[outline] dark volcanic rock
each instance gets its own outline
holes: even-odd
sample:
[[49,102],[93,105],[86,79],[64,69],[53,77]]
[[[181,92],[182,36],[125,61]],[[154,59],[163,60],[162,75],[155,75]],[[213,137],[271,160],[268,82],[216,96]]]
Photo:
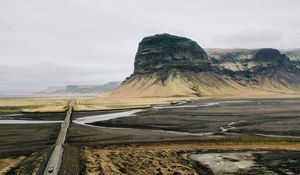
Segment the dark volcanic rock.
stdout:
[[209,69],[210,65],[210,61],[206,53],[196,42],[184,37],[181,37],[168,34],[159,34],[147,37],[142,40],[139,44],[138,50],[136,54],[134,68],[134,73],[147,73],[156,72],[161,70],[165,72],[166,71],[173,68],[180,69],[185,69],[197,71],[205,70]]
[[273,65],[279,65],[281,66],[286,64],[290,62],[289,58],[284,54],[281,54],[279,50],[270,48],[264,48],[266,49],[261,49],[256,52],[253,59],[256,61],[269,63]]
[[[138,50],[135,57],[134,72],[132,76],[143,74],[149,74],[156,73],[158,76],[160,81],[163,82],[170,76],[179,71],[183,72],[187,71],[196,72],[208,72],[217,74],[222,76],[223,75],[233,78],[239,78],[250,79],[257,76],[262,75],[272,74],[277,71],[282,71],[300,74],[300,69],[293,63],[290,60],[285,54],[281,54],[279,50],[270,48],[266,48],[257,50],[246,51],[241,49],[234,53],[228,52],[226,50],[226,57],[231,56],[233,57],[228,62],[234,65],[235,57],[240,57],[241,60],[237,59],[236,61],[241,63],[236,66],[240,65],[245,66],[240,71],[235,71],[221,65],[224,61],[213,60],[212,57],[208,57],[205,51],[193,40],[183,37],[176,36],[168,34],[158,34],[153,36],[145,37],[139,44]],[[248,68],[248,63],[256,65]]]
[[139,44],[138,50],[136,54],[134,68],[134,73],[123,82],[120,87],[115,90],[112,95],[118,97],[171,97],[189,96],[236,95],[246,95],[253,90],[253,95],[262,94],[270,89],[268,95],[271,93],[300,92],[300,69],[286,55],[282,54],[276,49],[257,49],[253,50],[243,49],[211,49],[209,57],[205,51],[194,41],[187,38],[166,34],[160,34],[144,38]]
[[258,64],[250,69],[239,72],[239,74],[243,74],[244,76],[248,78],[250,77],[254,77],[258,75],[262,75],[273,74],[276,72],[281,72],[279,71],[294,73],[298,74],[300,73],[300,69],[291,61],[290,61],[289,57],[284,54],[281,54],[279,50],[270,48],[264,48],[266,49],[261,49],[257,51],[254,55],[252,60]]

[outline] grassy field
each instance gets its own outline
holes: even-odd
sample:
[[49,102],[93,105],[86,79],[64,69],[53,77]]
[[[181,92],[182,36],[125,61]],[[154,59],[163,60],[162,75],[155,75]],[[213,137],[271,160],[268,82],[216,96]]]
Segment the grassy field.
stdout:
[[64,98],[59,99],[55,98],[0,98],[0,112],[8,112],[6,113],[13,112],[64,112],[68,109],[69,100]]
[[[116,110],[127,109],[148,108],[156,104],[161,104],[180,103],[187,102],[192,100],[199,99],[197,97],[167,98],[108,98],[100,97],[96,98],[86,97],[76,97],[76,103],[74,107],[74,111],[95,111]],[[32,113],[55,112],[66,112],[70,99],[66,98],[0,98],[0,113],[11,113],[15,112]]]
[[112,110],[133,109],[142,108],[148,108],[152,106],[153,105],[162,104],[183,103],[198,99],[200,98],[198,97],[189,97],[159,98],[121,98],[99,97],[97,98],[90,98],[80,99],[80,98],[76,100],[76,104],[74,108],[74,111],[91,111]]
[[218,96],[196,97],[172,97],[150,98],[152,97],[146,98],[129,98],[107,97],[98,97],[94,98],[90,97],[81,98],[76,98],[76,104],[74,107],[74,111],[80,112],[81,111],[108,111],[112,110],[133,109],[148,108],[154,105],[158,105],[177,104],[190,102],[194,101],[213,100],[219,100],[250,99],[255,99],[253,100],[262,99],[291,99],[300,98],[300,94],[277,94],[267,95],[263,96],[263,98],[259,95],[255,95],[249,96],[245,94],[243,97],[237,96]]
[[21,161],[25,159],[25,156],[18,156],[20,157],[10,158],[0,159],[0,173],[1,175],[6,173],[11,169],[19,165]]
[[[162,105],[171,104],[184,103],[193,101],[197,100],[218,99],[235,99],[238,97],[230,97],[224,96],[220,97],[180,97],[158,98],[123,98],[101,97],[94,98],[90,97],[76,97],[76,103],[74,107],[74,111],[108,111],[112,110],[133,109],[137,109],[148,108],[154,105]],[[70,99],[66,98],[0,98],[0,113],[14,113],[18,112],[29,113],[58,112],[66,112]],[[283,97],[296,98],[299,96],[293,95],[289,96],[284,94],[282,95],[266,97],[266,98],[281,98]],[[247,99],[254,99],[258,97],[252,96]]]
[[[154,131],[144,130],[125,130],[102,128],[94,128],[72,124],[68,134],[68,155],[64,160],[63,165],[65,174],[145,174],[155,174],[159,172],[169,174],[177,173],[186,174],[199,173],[198,164],[184,160],[180,154],[185,153],[235,152],[263,151],[267,151],[274,156],[281,152],[286,159],[289,158],[290,151],[294,151],[298,156],[300,153],[300,139],[284,138],[273,138],[254,136],[207,136],[202,137],[192,136],[186,136],[164,133],[158,133]],[[267,160],[260,163],[267,164]],[[300,159],[296,161],[300,164]],[[291,166],[292,169],[295,165]]]
[[300,141],[290,140],[268,139],[257,137],[251,137],[249,138],[213,139],[205,139],[192,142],[147,144],[137,145],[117,146],[99,147],[85,147],[82,151],[82,156],[85,162],[85,167],[82,167],[83,174],[91,174],[95,173],[106,174],[172,174],[211,174],[208,166],[206,166],[190,160],[184,159],[183,154],[186,153],[195,153],[199,154],[208,153],[213,153],[252,152],[263,152],[263,154],[257,155],[255,160],[258,164],[256,169],[249,169],[250,173],[261,173],[270,172],[263,169],[266,166],[272,167],[272,172],[281,171],[277,166],[286,167],[286,169],[294,173],[300,173],[300,168],[296,167],[300,160],[299,156],[300,154]]

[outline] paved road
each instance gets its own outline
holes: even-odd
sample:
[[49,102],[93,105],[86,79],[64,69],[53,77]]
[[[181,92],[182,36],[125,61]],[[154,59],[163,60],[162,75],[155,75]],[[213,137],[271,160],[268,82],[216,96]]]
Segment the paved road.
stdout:
[[[63,153],[63,145],[65,141],[66,137],[66,136],[70,122],[71,115],[72,113],[74,103],[75,105],[75,100],[72,99],[70,102],[69,108],[66,115],[64,122],[61,125],[61,129],[56,141],[54,149],[50,158],[47,164],[46,168],[44,172],[44,175],[57,175],[59,171],[60,166],[62,161]],[[48,169],[51,167],[55,168],[53,169],[55,170],[51,173],[48,172]]]

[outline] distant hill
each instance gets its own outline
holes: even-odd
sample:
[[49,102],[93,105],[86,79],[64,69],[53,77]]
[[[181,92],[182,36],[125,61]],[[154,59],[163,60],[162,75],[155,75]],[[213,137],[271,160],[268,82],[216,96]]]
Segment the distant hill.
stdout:
[[283,54],[284,53],[292,60],[296,61],[300,61],[300,48],[297,49],[283,50]]
[[[233,49],[235,48],[229,49],[211,48],[206,48],[205,50],[211,59],[213,59],[225,61],[235,61],[240,60],[251,59],[254,55],[259,49]],[[289,57],[291,61],[300,61],[300,48],[298,49],[290,49],[278,50],[282,53],[285,54]]]
[[210,59],[216,60],[224,62],[225,61],[235,61],[242,60],[251,59],[257,51],[259,49],[224,49],[212,48],[208,48],[206,49],[205,50],[208,55],[209,55]]
[[[272,48],[256,49],[203,49],[194,41],[187,38],[168,34],[158,34],[153,36],[145,37],[139,44],[138,50],[136,54],[133,74],[124,81],[119,87],[112,91],[111,96],[120,97],[159,97],[182,96],[223,96],[242,95],[291,94],[300,92],[300,68],[298,60],[299,50],[288,50],[280,51]],[[288,55],[294,55],[293,60]]]
[[49,87],[45,90],[35,93],[35,95],[96,95],[109,92],[116,88],[120,85],[121,82],[117,81],[113,81],[115,82],[111,82],[99,85],[78,85],[58,86],[51,86]]
[[65,86],[49,86],[48,88],[40,92],[37,93],[42,93],[49,94],[53,93],[57,91],[63,90],[67,87]]

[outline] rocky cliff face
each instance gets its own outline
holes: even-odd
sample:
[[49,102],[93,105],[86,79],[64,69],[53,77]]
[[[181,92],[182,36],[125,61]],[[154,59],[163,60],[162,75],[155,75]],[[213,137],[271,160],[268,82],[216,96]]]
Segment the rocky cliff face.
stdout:
[[251,77],[258,75],[266,75],[271,73],[280,72],[280,71],[298,74],[300,74],[300,70],[295,63],[295,62],[290,61],[289,57],[284,54],[281,54],[280,50],[270,48],[266,48],[264,49],[260,49],[254,54],[252,59],[246,60],[243,61],[244,64],[250,64],[254,65],[250,68],[244,70],[240,72],[247,74],[246,73]]
[[210,61],[206,53],[196,42],[184,37],[180,37],[168,34],[160,34],[144,38],[139,44],[138,50],[136,54],[134,68],[134,73],[137,74],[151,73],[161,71],[167,72],[169,70],[175,68],[177,69],[201,71],[202,70],[209,69]]
[[285,54],[281,54],[279,50],[270,48],[264,48],[266,49],[261,49],[256,52],[253,58],[253,60],[257,61],[258,62],[263,62],[278,66],[282,66],[287,65],[290,61],[290,60]]
[[[136,54],[134,68],[134,73],[121,84],[122,85],[111,94],[114,96],[146,97],[179,96],[188,96],[195,95],[199,96],[226,95],[248,95],[252,94],[256,95],[261,94],[284,93],[296,93],[300,92],[300,70],[286,55],[275,49],[271,49],[245,50],[240,50],[234,53],[227,51],[226,54],[216,58],[209,55],[194,41],[187,38],[166,34],[160,34],[144,38],[139,44],[138,50]],[[218,52],[214,51],[214,56],[219,56]],[[238,59],[234,58],[238,55]]]

